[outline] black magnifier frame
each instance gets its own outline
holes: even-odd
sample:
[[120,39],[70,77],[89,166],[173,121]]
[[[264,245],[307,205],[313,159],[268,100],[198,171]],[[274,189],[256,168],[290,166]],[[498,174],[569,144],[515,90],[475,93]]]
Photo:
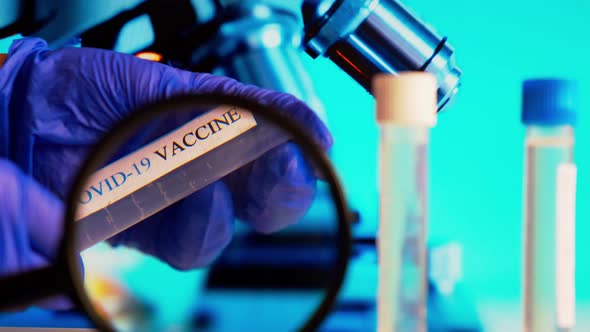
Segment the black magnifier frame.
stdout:
[[324,297],[319,305],[299,330],[304,332],[317,330],[333,308],[345,277],[352,250],[352,242],[351,227],[353,216],[348,207],[343,189],[332,163],[319,145],[312,140],[302,125],[295,122],[286,115],[273,109],[268,105],[243,97],[212,93],[200,93],[173,97],[141,108],[124,119],[97,144],[80,170],[68,197],[65,215],[64,232],[56,262],[51,266],[0,279],[0,309],[11,308],[34,303],[42,299],[61,294],[69,295],[74,304],[82,308],[100,331],[116,331],[113,327],[95,311],[86,293],[79,265],[79,256],[75,247],[75,215],[79,198],[87,179],[113,156],[114,148],[120,148],[120,142],[125,142],[140,128],[164,113],[176,112],[178,113],[206,106],[232,105],[252,112],[254,116],[262,116],[273,124],[291,135],[291,141],[295,142],[305,155],[311,157],[314,165],[329,185],[338,218],[337,243],[338,254],[333,282],[326,289]]

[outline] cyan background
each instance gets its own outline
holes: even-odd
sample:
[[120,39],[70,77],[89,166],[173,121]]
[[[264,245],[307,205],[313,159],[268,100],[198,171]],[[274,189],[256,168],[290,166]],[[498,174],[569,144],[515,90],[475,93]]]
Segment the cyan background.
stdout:
[[[446,35],[456,51],[456,60],[464,72],[463,85],[452,108],[439,116],[439,123],[432,133],[431,154],[430,239],[456,240],[462,245],[464,282],[476,305],[487,331],[502,331],[515,330],[521,317],[523,226],[523,184],[524,128],[520,122],[521,86],[523,79],[544,77],[562,77],[580,81],[580,114],[576,134],[575,158],[579,168],[578,175],[576,291],[578,331],[589,330],[588,311],[590,300],[590,265],[586,263],[590,252],[590,205],[590,120],[589,87],[590,65],[587,59],[590,47],[583,37],[590,29],[590,1],[580,0],[507,0],[487,1],[449,0],[443,1],[409,0],[402,2],[441,34]],[[361,209],[370,220],[376,220],[376,153],[377,129],[375,124],[372,98],[328,61],[314,61],[304,58],[327,110],[336,142],[334,157],[352,203]]]
[[[430,238],[457,240],[464,248],[464,282],[476,300],[518,302],[521,294],[523,165],[523,147],[524,129],[519,120],[521,82],[527,78],[548,77],[576,78],[581,84],[580,120],[576,130],[576,161],[579,167],[577,221],[577,297],[580,304],[590,304],[590,267],[586,262],[590,250],[590,226],[587,221],[590,217],[590,181],[587,174],[590,169],[590,117],[586,115],[590,109],[588,100],[590,67],[588,59],[590,47],[585,38],[590,29],[590,0],[503,0],[489,1],[449,0],[443,1],[409,0],[403,2],[426,22],[448,37],[456,52],[457,62],[464,72],[463,86],[452,108],[440,115],[438,126],[433,130],[431,147]],[[336,140],[333,156],[352,204],[363,213],[367,232],[373,228],[376,217],[376,153],[377,131],[374,119],[374,103],[371,96],[326,59],[313,60],[302,54],[303,60],[309,70],[319,95],[327,109],[330,125]],[[0,41],[0,51],[6,50],[9,43]]]

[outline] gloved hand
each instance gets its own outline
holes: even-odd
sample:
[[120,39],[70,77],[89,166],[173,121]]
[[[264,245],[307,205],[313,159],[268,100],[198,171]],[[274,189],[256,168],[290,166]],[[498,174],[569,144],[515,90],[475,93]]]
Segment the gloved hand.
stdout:
[[14,273],[26,268],[45,266],[54,257],[62,234],[63,204],[58,198],[20,170],[15,164],[5,159],[0,158],[0,271],[4,274]]
[[[27,38],[13,42],[7,61],[0,70],[0,157],[11,159],[26,173],[36,180],[24,179],[25,175],[18,175],[22,183],[23,199],[30,200],[30,213],[17,213],[24,203],[11,204],[11,188],[0,191],[0,260],[4,260],[0,268],[13,271],[24,270],[40,263],[33,253],[40,254],[35,233],[43,231],[44,241],[56,241],[61,229],[61,206],[52,195],[63,199],[68,192],[73,178],[93,144],[129,113],[145,104],[156,102],[175,95],[192,93],[213,92],[248,98],[283,112],[310,129],[309,134],[326,150],[332,145],[332,139],[323,123],[304,103],[289,95],[244,85],[232,79],[183,71],[123,54],[88,48],[69,48],[52,51],[41,39]],[[273,232],[297,221],[308,208],[315,191],[315,175],[294,144],[287,143],[272,150],[253,163],[231,175],[231,181],[218,181],[164,211],[118,235],[111,242],[132,246],[157,257],[182,270],[203,266],[211,262],[230,241],[234,216],[238,216],[260,232]],[[35,181],[48,189],[36,188]],[[4,248],[10,243],[17,243],[11,249]],[[4,167],[0,173],[13,174]],[[52,251],[43,256],[51,258]]]

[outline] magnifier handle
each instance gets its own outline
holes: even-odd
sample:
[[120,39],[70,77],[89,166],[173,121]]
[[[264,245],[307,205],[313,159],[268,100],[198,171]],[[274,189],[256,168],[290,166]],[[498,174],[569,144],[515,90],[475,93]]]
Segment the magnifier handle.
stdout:
[[13,310],[28,306],[53,296],[65,294],[67,288],[64,284],[64,280],[69,280],[56,266],[51,266],[26,272],[22,274],[0,277],[0,312]]

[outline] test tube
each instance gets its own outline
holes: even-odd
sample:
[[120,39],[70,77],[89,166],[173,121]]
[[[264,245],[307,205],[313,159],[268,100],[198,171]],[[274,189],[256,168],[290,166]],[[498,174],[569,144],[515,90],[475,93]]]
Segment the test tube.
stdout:
[[397,76],[378,74],[373,81],[373,92],[376,98],[377,107],[377,121],[380,127],[379,168],[379,226],[377,242],[378,246],[379,274],[377,301],[377,332],[402,331],[426,331],[427,265],[426,237],[427,231],[427,185],[429,129],[435,125],[437,108],[437,86],[435,77],[428,73],[420,72],[407,72]]
[[573,160],[574,126],[576,119],[576,84],[572,81],[553,79],[524,81],[523,89],[522,122],[526,126],[525,153],[525,198],[524,221],[525,249],[524,284],[524,332],[570,331],[574,324],[575,301],[574,266],[575,253],[574,249],[575,229],[575,182],[576,170]]

